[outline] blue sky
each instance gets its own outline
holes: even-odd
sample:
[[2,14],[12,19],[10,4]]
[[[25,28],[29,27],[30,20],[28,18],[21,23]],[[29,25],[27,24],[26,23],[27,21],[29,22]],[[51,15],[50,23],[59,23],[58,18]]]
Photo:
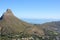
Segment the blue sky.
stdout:
[[48,19],[60,19],[60,0],[0,0],[0,16],[5,12],[7,8],[9,8],[13,11],[14,15],[18,17],[18,18],[22,18],[33,19],[39,19],[43,18]]

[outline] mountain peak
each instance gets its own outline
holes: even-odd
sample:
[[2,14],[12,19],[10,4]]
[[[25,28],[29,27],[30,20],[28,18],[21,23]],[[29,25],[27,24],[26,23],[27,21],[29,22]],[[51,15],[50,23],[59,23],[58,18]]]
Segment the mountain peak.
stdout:
[[5,18],[9,17],[14,16],[11,10],[12,9],[7,9],[6,12],[4,12],[2,16],[1,15],[0,19],[1,21],[4,17]]
[[12,9],[7,9],[5,13],[3,14],[7,16],[12,16],[13,14],[11,10]]

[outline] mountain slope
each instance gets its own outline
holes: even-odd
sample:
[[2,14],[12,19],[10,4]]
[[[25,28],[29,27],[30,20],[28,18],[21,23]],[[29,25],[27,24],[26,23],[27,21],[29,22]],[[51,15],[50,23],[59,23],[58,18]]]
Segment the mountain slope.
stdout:
[[44,29],[45,32],[50,31],[51,31],[55,32],[60,33],[60,21],[52,21],[54,22],[49,22],[42,24],[37,24],[35,25],[41,28]]
[[[44,31],[41,29],[33,25],[23,21],[14,16],[11,10],[10,9],[6,9],[8,10],[1,16],[0,21],[0,33],[4,35],[11,34],[11,33],[16,34],[21,33],[19,32],[24,32],[31,33],[32,34],[36,31],[39,35],[44,35]],[[33,29],[34,29],[34,30],[33,31]],[[36,29],[36,30],[35,30],[35,29]]]
[[60,33],[60,21],[55,21],[57,22],[51,22],[43,24],[42,24],[44,28],[44,25],[46,29],[47,27],[47,30],[51,30],[56,31]]

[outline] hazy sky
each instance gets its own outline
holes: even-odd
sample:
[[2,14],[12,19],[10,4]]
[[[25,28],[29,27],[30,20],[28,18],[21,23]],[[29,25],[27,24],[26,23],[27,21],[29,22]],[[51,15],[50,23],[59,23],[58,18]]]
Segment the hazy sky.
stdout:
[[4,12],[5,12],[7,8],[9,8],[13,11],[14,15],[15,15],[20,18],[25,18],[36,19],[47,18],[45,19],[49,18],[60,19],[60,0],[0,0],[0,17],[3,13]]

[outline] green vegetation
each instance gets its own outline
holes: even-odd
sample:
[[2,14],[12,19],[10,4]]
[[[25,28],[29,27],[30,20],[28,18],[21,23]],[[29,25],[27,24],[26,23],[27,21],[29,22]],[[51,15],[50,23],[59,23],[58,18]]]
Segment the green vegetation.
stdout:
[[[1,40],[13,40],[13,39],[16,39],[17,40],[20,39],[20,40],[23,40],[22,38],[25,38],[30,40],[32,39],[32,40],[57,40],[57,38],[56,38],[57,36],[59,37],[59,36],[54,34],[54,32],[52,33],[52,31],[48,31],[49,36],[45,35],[44,36],[40,36],[35,34],[28,34],[28,33],[21,32],[21,33],[15,35],[14,34],[11,34],[11,35],[2,35],[0,37]],[[30,38],[32,38],[30,39]],[[25,39],[24,40],[25,40]]]

